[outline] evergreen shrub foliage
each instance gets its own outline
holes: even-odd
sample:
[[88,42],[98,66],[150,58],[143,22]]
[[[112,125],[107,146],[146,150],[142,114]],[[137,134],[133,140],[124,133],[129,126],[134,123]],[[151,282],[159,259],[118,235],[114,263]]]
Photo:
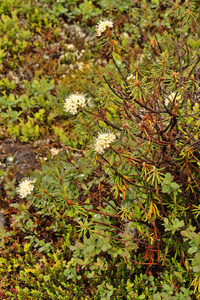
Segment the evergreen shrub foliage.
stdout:
[[[89,100],[87,105],[79,108],[77,114],[63,113],[74,119],[77,138],[86,143],[78,156],[73,154],[60,154],[56,160],[43,168],[39,175],[33,174],[37,180],[34,191],[28,198],[28,207],[20,207],[21,212],[15,216],[16,227],[12,233],[14,237],[20,233],[27,242],[19,249],[27,261],[27,266],[18,271],[19,262],[12,264],[19,280],[14,292],[5,292],[7,299],[98,299],[197,299],[200,294],[200,236],[199,232],[200,198],[200,157],[199,153],[200,137],[200,110],[199,65],[200,55],[196,47],[199,36],[199,9],[194,1],[163,1],[162,8],[157,1],[134,1],[127,13],[122,15],[116,8],[113,14],[113,27],[106,27],[98,40],[102,57],[107,60],[107,66],[96,68],[96,74],[83,92]],[[31,215],[29,219],[19,218],[23,211]],[[1,246],[6,249],[6,236]],[[103,145],[98,152],[97,141]],[[8,273],[4,270],[5,280],[6,286]],[[128,35],[121,34],[122,29],[127,30]],[[27,273],[35,275],[26,279]],[[43,223],[49,224],[44,230]],[[1,260],[5,269],[6,261]]]

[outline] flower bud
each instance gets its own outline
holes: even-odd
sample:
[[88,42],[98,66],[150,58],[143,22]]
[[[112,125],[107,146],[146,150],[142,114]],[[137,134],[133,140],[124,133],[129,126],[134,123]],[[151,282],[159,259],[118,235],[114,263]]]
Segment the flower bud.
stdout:
[[135,80],[135,86],[140,86],[140,81],[139,80]]
[[125,121],[122,125],[125,130],[128,126],[128,125]]

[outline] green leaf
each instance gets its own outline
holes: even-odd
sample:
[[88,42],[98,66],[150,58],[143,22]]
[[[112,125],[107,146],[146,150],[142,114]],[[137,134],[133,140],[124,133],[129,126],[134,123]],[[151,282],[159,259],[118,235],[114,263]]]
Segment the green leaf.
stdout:
[[198,248],[195,246],[191,247],[188,249],[188,253],[190,254],[194,254],[193,253],[197,252]]
[[94,249],[95,248],[94,245],[90,245],[87,247],[86,248],[84,251],[86,253],[92,252]]
[[166,284],[163,284],[163,288],[167,291],[169,291],[173,290],[172,287]]
[[104,244],[101,249],[103,249],[101,250],[105,252],[109,249],[113,247],[109,244]]
[[172,182],[171,181],[170,185],[172,189],[177,189],[181,186],[177,184],[178,183]]
[[45,173],[52,172],[51,168],[45,165],[43,166],[42,167],[42,172]]
[[164,218],[165,225],[168,225],[169,224],[169,220],[166,218]]
[[162,192],[165,193],[170,193],[170,187],[168,186],[163,186],[162,188]]
[[24,247],[24,251],[27,252],[30,248],[31,244],[27,243],[25,243]]
[[69,269],[65,269],[63,273],[63,275],[67,277],[70,273],[70,270]]
[[195,259],[198,265],[200,265],[200,252],[197,252],[195,255]]
[[78,265],[85,265],[85,263],[82,259],[78,258],[77,257],[76,262]]
[[153,299],[156,300],[161,300],[161,296],[159,294],[155,294],[154,296],[153,294]]
[[108,284],[109,283],[106,283],[106,287],[110,290],[113,291],[113,286]]
[[172,178],[171,174],[167,172],[165,175],[165,178],[164,183],[166,184],[170,184],[172,180]]
[[200,265],[193,267],[193,272],[198,273],[200,272]]
[[92,272],[87,274],[86,276],[87,278],[91,278],[95,276],[95,272],[93,270]]
[[111,295],[112,297],[113,291],[110,291],[107,293],[107,297],[104,299],[110,300]]
[[182,279],[182,274],[178,272],[174,271],[174,275],[180,279]]
[[149,276],[148,280],[149,278],[149,281],[154,281],[154,277],[153,276]]
[[196,234],[194,238],[195,242],[195,245],[198,247],[200,243],[200,235],[198,234]]

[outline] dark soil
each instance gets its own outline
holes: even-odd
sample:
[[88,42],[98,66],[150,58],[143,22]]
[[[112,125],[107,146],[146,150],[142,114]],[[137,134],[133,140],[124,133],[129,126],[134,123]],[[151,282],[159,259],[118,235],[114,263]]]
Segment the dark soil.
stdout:
[[[30,144],[25,144],[18,141],[8,140],[1,141],[0,148],[0,169],[5,171],[9,169],[7,177],[8,182],[11,182],[14,178],[16,187],[20,180],[25,177],[32,173],[32,172],[36,170],[40,170],[42,165],[41,161],[44,161],[48,159],[47,157],[50,153],[50,149],[58,146],[57,144],[52,142],[48,139],[38,140]],[[3,184],[0,183],[0,210],[9,206],[8,201],[5,201],[6,193]]]
[[23,144],[19,142],[6,141],[1,144],[0,149],[0,158],[1,162],[0,169],[4,169],[6,168],[13,163],[15,163],[15,175],[16,181],[18,181],[23,177],[28,174],[32,171],[36,169],[40,168],[40,163],[36,157],[33,146],[25,144]]

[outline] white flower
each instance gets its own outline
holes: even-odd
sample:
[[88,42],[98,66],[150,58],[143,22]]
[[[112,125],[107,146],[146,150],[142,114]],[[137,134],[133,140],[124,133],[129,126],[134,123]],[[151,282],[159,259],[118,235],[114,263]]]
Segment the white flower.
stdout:
[[[178,92],[177,96],[176,93],[175,92],[171,94],[170,94],[169,98],[168,96],[170,102],[173,102],[174,99],[175,98],[175,103],[176,102],[180,102],[181,98],[181,96]],[[175,97],[175,96],[176,94],[176,98]]]
[[105,30],[106,32],[106,29],[107,27],[112,28],[113,26],[113,21],[109,19],[104,19],[100,21],[99,22],[96,26],[96,34],[97,36],[101,36],[101,35]]
[[86,104],[86,99],[84,95],[79,93],[74,93],[76,94],[72,94],[67,97],[64,102],[64,110],[72,114],[76,114],[77,112],[79,107],[85,107],[87,103]]
[[97,137],[95,142],[94,144],[94,148],[95,152],[97,152],[99,154],[103,154],[105,150],[105,149],[109,148],[111,143],[116,139],[116,135],[112,133],[99,133],[98,137]]
[[75,50],[75,45],[73,44],[68,44],[67,47],[68,50],[73,50],[71,51]]
[[122,32],[120,36],[122,39],[128,39],[129,38],[129,34],[125,32]]
[[[177,96],[176,93],[174,92],[170,94],[166,100],[165,98],[165,103],[166,107],[169,103],[173,103],[174,97],[175,99],[175,103],[177,103],[181,102],[181,96],[178,92]],[[175,94],[176,95],[176,99],[175,96]]]
[[25,178],[23,179],[22,179],[17,189],[16,190],[20,197],[23,198],[24,198],[33,191],[34,187],[34,183],[37,181],[34,179],[29,178]]
[[169,102],[170,102],[168,98],[166,99],[165,100],[165,106],[168,106]]
[[132,74],[131,74],[127,77],[127,81],[131,80],[132,79],[133,80],[137,78]]

